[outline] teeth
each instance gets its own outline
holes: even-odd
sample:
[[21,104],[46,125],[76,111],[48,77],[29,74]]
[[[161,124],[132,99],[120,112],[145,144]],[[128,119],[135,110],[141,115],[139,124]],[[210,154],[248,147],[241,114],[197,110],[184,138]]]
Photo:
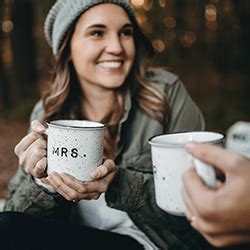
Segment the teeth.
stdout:
[[105,68],[117,68],[121,67],[122,63],[123,62],[103,62],[99,63],[99,65]]

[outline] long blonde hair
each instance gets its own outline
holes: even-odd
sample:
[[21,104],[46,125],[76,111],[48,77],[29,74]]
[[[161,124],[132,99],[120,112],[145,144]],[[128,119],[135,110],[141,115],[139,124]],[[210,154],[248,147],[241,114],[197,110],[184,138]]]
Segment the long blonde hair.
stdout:
[[[136,51],[136,56],[134,65],[126,81],[123,86],[116,90],[116,103],[112,112],[100,122],[102,122],[108,125],[105,136],[104,143],[104,153],[105,157],[114,159],[115,157],[117,147],[120,137],[118,133],[118,124],[122,117],[124,109],[124,104],[126,92],[128,88],[131,90],[133,96],[134,104],[140,108],[147,114],[154,119],[162,123],[168,111],[167,101],[164,95],[155,88],[147,81],[145,76],[150,66],[149,61],[154,56],[155,51],[151,43],[141,30],[136,21],[131,18],[134,28],[134,36]],[[42,97],[45,113],[44,121],[48,121],[59,118],[72,119],[88,119],[81,109],[82,98],[84,98],[72,63],[70,57],[70,40],[74,31],[75,23],[69,30],[66,35],[59,51],[56,57],[52,72],[51,81],[47,84],[42,93]]]

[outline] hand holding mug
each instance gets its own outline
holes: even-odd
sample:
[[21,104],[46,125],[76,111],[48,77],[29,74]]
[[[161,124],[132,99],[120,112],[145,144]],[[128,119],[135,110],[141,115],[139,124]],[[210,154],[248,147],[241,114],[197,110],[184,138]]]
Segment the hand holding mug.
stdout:
[[71,175],[64,173],[58,174],[60,173],[53,172],[49,174],[48,179],[53,188],[66,199],[74,202],[83,199],[87,200],[92,199],[98,199],[101,194],[107,191],[108,188],[115,176],[118,170],[118,168],[112,160],[108,159],[104,161],[104,163],[95,169],[91,172],[92,182],[83,182],[72,177]]
[[[44,186],[51,192],[57,191],[68,200],[73,200],[98,198],[101,193],[105,191],[113,178],[117,169],[113,161],[107,159],[101,166],[103,159],[103,153],[104,131],[106,125],[97,122],[81,120],[58,120],[47,123],[49,128],[45,128],[38,120],[31,122],[31,132],[20,141],[15,149],[15,153],[19,158],[19,162],[26,172],[34,177],[37,183]],[[82,183],[86,181],[91,181],[91,183]],[[43,177],[49,176],[48,179]]]
[[14,150],[15,154],[18,156],[19,160],[19,165],[29,174],[37,178],[41,178],[47,176],[46,172],[47,160],[46,156],[47,142],[45,138],[44,137],[45,127],[38,121],[36,120],[31,122],[31,132],[22,139],[16,146]]

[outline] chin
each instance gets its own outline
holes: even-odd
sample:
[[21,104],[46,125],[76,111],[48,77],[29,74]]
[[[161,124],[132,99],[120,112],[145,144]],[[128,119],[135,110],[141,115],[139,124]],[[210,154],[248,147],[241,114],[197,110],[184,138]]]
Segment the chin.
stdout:
[[114,89],[121,87],[125,82],[125,78],[121,78],[123,79],[119,78],[119,79],[117,78],[115,79],[111,79],[104,82],[101,85],[107,88]]

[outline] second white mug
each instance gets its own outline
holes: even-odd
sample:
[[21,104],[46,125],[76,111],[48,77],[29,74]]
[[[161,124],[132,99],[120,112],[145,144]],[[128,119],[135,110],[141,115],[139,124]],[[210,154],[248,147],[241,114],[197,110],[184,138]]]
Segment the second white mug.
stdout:
[[216,183],[216,173],[212,166],[207,165],[199,160],[194,158],[185,151],[185,144],[191,141],[201,143],[210,143],[222,146],[223,145],[224,135],[219,133],[198,131],[196,132],[187,132],[168,134],[156,136],[149,139],[149,143],[151,147],[152,162],[153,166],[156,200],[158,206],[165,211],[172,214],[184,216],[186,208],[181,192],[182,186],[182,175],[187,169],[193,165],[195,165],[197,172],[204,181],[209,187],[214,188]]

